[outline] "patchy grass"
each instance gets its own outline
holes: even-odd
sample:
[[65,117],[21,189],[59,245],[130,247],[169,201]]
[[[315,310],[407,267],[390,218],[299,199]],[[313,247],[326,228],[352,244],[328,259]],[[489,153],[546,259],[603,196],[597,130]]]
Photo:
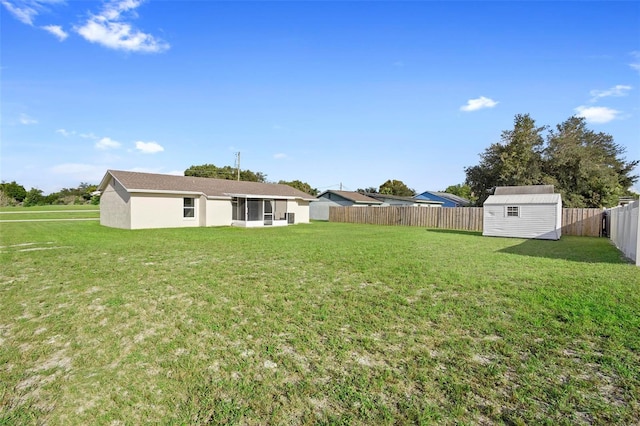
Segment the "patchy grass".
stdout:
[[94,222],[0,223],[0,424],[178,423],[307,424],[486,423],[525,424],[630,424],[640,419],[640,271],[625,262],[606,239],[565,237],[559,242],[480,237],[477,233],[325,223],[266,229],[210,228],[130,231],[105,228]]

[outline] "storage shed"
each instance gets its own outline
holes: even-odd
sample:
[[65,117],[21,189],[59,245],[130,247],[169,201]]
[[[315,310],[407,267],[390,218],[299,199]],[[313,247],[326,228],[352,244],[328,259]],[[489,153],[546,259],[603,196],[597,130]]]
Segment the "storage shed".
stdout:
[[562,216],[562,204],[560,194],[554,193],[551,185],[497,187],[492,195],[484,202],[483,223],[483,236],[510,237],[557,240],[561,238]]

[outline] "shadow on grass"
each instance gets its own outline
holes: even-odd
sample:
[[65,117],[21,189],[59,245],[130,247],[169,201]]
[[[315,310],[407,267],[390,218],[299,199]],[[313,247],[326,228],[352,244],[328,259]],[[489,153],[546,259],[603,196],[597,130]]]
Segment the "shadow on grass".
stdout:
[[471,236],[482,236],[482,232],[480,231],[471,231],[461,230],[443,229],[427,228],[426,231],[429,232],[448,234],[455,234]]
[[558,241],[548,240],[535,240],[537,239],[526,240],[518,244],[498,250],[498,252],[531,257],[537,257],[566,260],[574,262],[591,263],[607,263],[620,264],[628,262],[614,246],[610,242],[607,238],[587,237],[563,237]]

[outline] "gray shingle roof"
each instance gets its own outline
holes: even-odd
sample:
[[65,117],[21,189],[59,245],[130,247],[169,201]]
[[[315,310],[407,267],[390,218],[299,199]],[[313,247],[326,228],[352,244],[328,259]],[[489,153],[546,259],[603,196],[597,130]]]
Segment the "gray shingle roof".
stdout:
[[350,191],[326,190],[316,198],[321,198],[323,194],[332,193],[337,195],[343,198],[358,204],[382,204],[382,202],[373,198],[369,197],[358,192]]
[[314,197],[290,186],[282,184],[239,181],[197,177],[168,175],[114,170],[108,170],[98,189],[104,190],[111,176],[130,192],[173,192],[200,193],[212,197],[218,196],[225,197],[239,195],[262,197],[270,197],[295,198],[314,201]]
[[444,202],[419,199],[408,196],[397,196],[385,194],[375,193],[365,193],[366,196],[382,201],[387,200],[394,200],[405,201],[410,203],[421,204],[435,204],[440,205]]

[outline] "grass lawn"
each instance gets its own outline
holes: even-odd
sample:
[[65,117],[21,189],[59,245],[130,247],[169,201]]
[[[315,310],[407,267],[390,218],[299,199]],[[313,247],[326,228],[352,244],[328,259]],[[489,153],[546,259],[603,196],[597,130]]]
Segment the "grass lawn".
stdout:
[[20,207],[0,207],[0,222],[9,221],[33,221],[35,220],[42,221],[46,220],[55,221],[75,219],[99,219],[100,215],[99,206],[91,205],[52,205],[48,206]]
[[0,207],[0,212],[31,212],[54,211],[77,210],[99,210],[99,205],[94,205],[83,204],[81,205],[49,205],[43,206],[21,207],[7,206],[9,207]]
[[481,237],[478,233],[327,223],[263,229],[207,228],[129,231],[101,227],[97,222],[0,223],[0,424],[125,424],[156,423],[184,424],[227,423],[256,424],[631,424],[640,420],[640,269],[621,260],[619,252],[605,239],[565,236],[559,242]]

